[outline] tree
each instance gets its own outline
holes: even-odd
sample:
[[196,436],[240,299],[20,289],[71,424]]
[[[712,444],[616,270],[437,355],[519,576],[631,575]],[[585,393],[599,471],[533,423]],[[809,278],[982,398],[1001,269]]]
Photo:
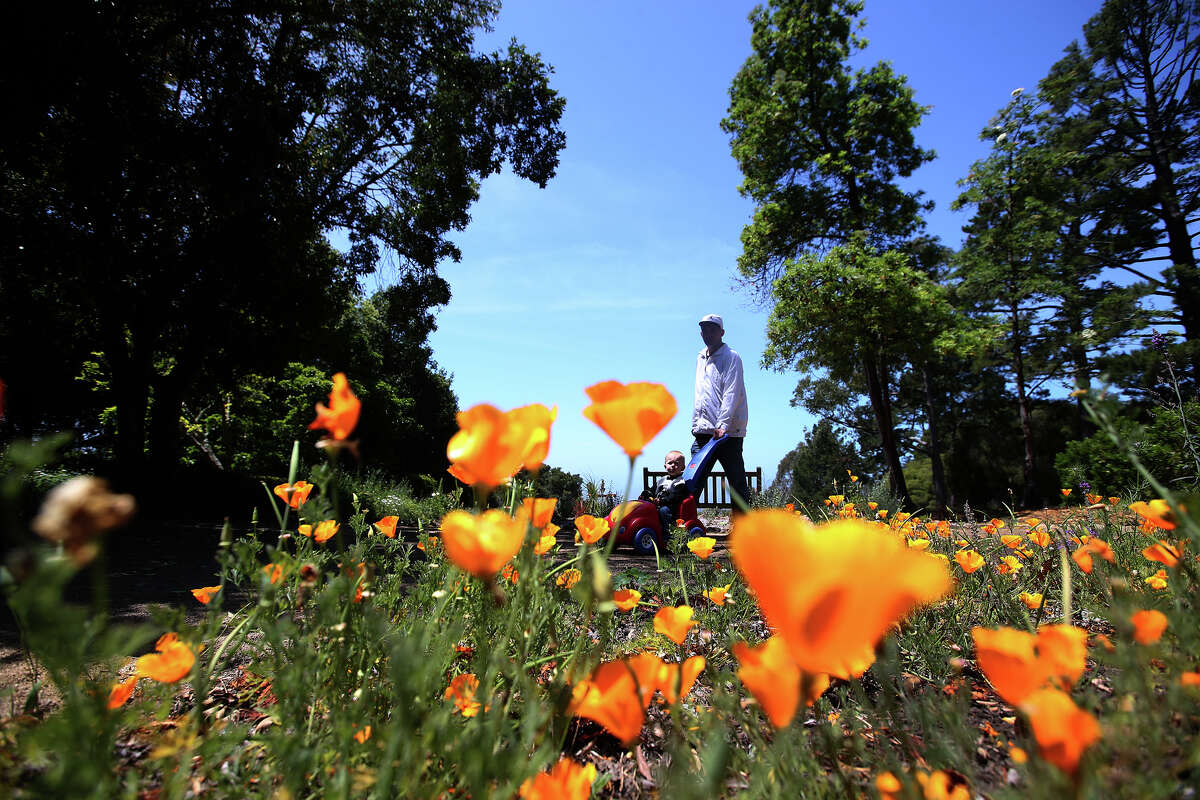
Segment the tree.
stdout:
[[812,506],[818,505],[826,496],[835,492],[836,487],[845,485],[848,480],[847,471],[865,477],[868,473],[868,464],[853,444],[844,441],[838,434],[832,422],[822,418],[807,432],[803,440],[781,460],[771,491],[777,490],[799,502]]
[[[1113,213],[1153,214],[1155,237],[1141,248],[1140,257],[1109,260],[1105,265],[1128,271],[1173,300],[1177,312],[1165,321],[1181,326],[1186,342],[1200,342],[1200,278],[1190,226],[1196,222],[1200,201],[1200,95],[1196,78],[1200,57],[1200,6],[1192,0],[1108,0],[1084,28],[1084,46],[1074,41],[1040,86],[1055,112],[1091,129],[1083,152],[1093,163],[1104,163],[1121,173],[1120,196],[1112,205]],[[1193,379],[1200,379],[1200,346],[1192,345],[1190,357]],[[1153,276],[1135,263],[1166,262],[1160,278]],[[1153,254],[1155,247],[1166,247],[1166,255]]]
[[[69,357],[99,351],[117,411],[116,458],[128,470],[140,470],[148,444],[151,461],[168,466],[178,454],[182,400],[211,374],[281,369],[291,358],[292,341],[317,328],[354,293],[357,279],[394,258],[401,282],[426,280],[442,259],[459,255],[446,235],[465,226],[481,180],[508,163],[516,174],[542,185],[553,176],[564,138],[557,126],[565,104],[548,85],[549,68],[514,41],[505,53],[475,53],[472,36],[495,17],[495,3],[457,0],[415,7],[399,0],[356,0],[325,6],[289,0],[233,0],[197,5],[152,0],[134,5],[105,3],[23,7],[4,29],[6,124],[0,134],[0,290],[7,299],[0,320],[0,351],[27,353],[24,359],[0,356],[0,372],[27,391],[36,384],[35,364],[60,356],[39,347],[43,330],[70,331]],[[22,403],[26,433],[46,424],[33,401]],[[345,230],[351,246],[342,254],[329,247],[326,234]],[[31,51],[44,70],[17,69]]]
[[[762,296],[770,294],[776,302],[776,312],[795,319],[794,335],[806,337],[808,324],[785,307],[796,295],[778,291],[771,283],[785,274],[793,260],[814,256],[859,236],[864,246],[880,251],[903,240],[919,228],[921,211],[929,207],[918,192],[904,191],[897,182],[934,156],[915,145],[912,132],[926,110],[914,102],[912,89],[885,62],[852,73],[846,62],[851,53],[866,44],[855,33],[863,3],[850,0],[786,0],[755,9],[751,15],[753,52],[732,82],[729,114],[722,124],[745,179],[738,190],[757,204],[753,219],[742,233],[743,253],[737,265],[745,281]],[[864,341],[848,356],[859,365],[878,425],[894,492],[905,494],[887,396],[888,362]],[[838,370],[848,355],[840,348]],[[828,367],[833,354],[819,362]]]

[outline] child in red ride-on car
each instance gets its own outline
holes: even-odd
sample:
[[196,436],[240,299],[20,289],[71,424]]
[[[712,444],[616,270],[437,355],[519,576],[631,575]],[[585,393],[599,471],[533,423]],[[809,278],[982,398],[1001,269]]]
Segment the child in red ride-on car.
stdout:
[[663,532],[670,531],[679,517],[681,503],[691,494],[686,481],[682,476],[685,468],[684,454],[674,450],[667,453],[664,459],[664,468],[668,475],[658,479],[653,491],[644,490],[638,499],[654,502],[658,506]]

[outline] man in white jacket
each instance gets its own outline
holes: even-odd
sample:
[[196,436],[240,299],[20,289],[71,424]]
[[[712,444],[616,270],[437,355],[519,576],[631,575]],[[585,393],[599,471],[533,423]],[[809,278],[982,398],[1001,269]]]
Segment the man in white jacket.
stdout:
[[700,319],[699,326],[705,348],[699,352],[697,363],[692,431],[695,438],[690,451],[693,455],[713,438],[728,437],[717,449],[716,459],[724,470],[730,491],[735,494],[734,509],[739,510],[738,500],[748,504],[749,499],[743,455],[743,439],[747,430],[748,411],[741,357],[723,342],[724,329],[721,315],[709,314]]

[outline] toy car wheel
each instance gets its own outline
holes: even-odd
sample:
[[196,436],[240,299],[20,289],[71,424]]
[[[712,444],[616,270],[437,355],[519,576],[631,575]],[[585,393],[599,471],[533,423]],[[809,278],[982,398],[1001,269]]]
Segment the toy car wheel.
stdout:
[[706,531],[703,527],[697,526],[693,526],[688,532],[690,537],[694,538],[706,535]]
[[656,548],[656,535],[653,529],[648,527],[642,527],[635,533],[632,541],[634,550],[639,554],[644,555],[650,555],[654,553]]

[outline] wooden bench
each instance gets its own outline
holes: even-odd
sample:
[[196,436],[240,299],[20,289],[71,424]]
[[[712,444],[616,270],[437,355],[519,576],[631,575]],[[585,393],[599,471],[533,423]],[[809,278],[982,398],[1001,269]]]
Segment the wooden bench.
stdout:
[[[732,504],[725,479],[725,472],[714,471],[709,474],[703,487],[697,497],[697,508],[719,508],[732,509]],[[762,470],[760,466],[755,471],[746,473],[747,485],[752,498],[762,493]],[[652,471],[647,467],[643,467],[643,489],[653,492],[657,479],[666,476],[666,471]]]

